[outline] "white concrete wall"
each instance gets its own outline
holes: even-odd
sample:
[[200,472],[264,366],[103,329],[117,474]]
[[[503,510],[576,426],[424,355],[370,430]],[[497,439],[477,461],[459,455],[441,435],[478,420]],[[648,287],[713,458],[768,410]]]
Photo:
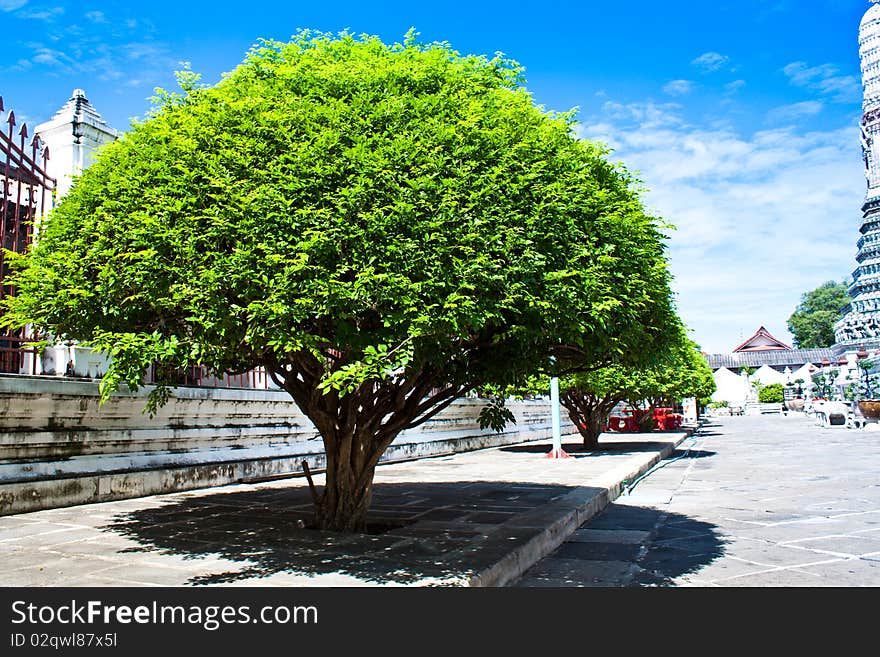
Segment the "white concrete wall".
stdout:
[[[211,388],[179,388],[154,418],[142,414],[147,391],[118,393],[99,409],[97,383],[52,377],[0,376],[0,515],[44,508],[131,497],[231,483],[254,478],[301,472],[303,459],[315,470],[324,466],[323,443],[314,427],[283,391]],[[509,403],[518,421],[500,434],[479,428],[477,417],[485,402],[463,398],[425,424],[401,434],[384,456],[385,460],[420,457],[550,437],[549,402],[540,400]],[[563,434],[576,434],[576,429],[563,414]]]

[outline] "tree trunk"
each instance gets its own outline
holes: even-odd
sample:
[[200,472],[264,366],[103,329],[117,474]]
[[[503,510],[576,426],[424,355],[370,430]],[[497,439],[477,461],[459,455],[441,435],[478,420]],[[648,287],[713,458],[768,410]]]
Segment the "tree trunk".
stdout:
[[561,395],[560,402],[568,411],[570,418],[577,428],[583,439],[583,444],[586,449],[594,450],[599,448],[599,439],[610,412],[619,400],[615,398],[601,398],[584,391],[572,389]]
[[[372,495],[372,486],[375,468],[366,462],[356,463],[349,459],[342,458],[339,447],[331,450],[325,440],[325,447],[327,454],[326,482],[322,494],[315,504],[315,522],[318,528],[327,530],[345,532],[365,532],[367,528],[367,517]],[[361,450],[366,441],[363,436],[359,437],[353,436],[351,440],[354,450]]]
[[382,455],[400,432],[418,425],[434,416],[471,387],[462,385],[437,389],[435,375],[432,371],[417,372],[408,376],[366,381],[341,396],[339,390],[319,388],[324,364],[310,354],[300,353],[290,356],[291,368],[270,360],[266,366],[274,381],[285,389],[318,430],[323,440],[326,457],[326,475],[323,490],[315,496],[315,525],[321,529],[344,532],[364,532],[367,528],[367,516],[372,496],[375,469]]
[[367,517],[372,497],[375,469],[383,453],[400,432],[401,428],[388,430],[384,425],[379,427],[383,416],[377,416],[366,409],[358,409],[344,399],[339,402],[338,422],[329,427],[319,420],[315,422],[322,434],[326,457],[325,485],[321,494],[315,501],[315,524],[320,529],[344,532],[365,532],[367,528]]
[[587,415],[583,424],[577,424],[583,440],[584,447],[588,449],[597,449],[599,446],[599,437],[603,430],[607,417],[599,412],[594,412]]

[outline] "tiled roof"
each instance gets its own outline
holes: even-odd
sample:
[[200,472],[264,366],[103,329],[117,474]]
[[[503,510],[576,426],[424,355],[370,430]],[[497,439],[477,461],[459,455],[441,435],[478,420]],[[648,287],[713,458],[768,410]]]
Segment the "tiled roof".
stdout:
[[745,351],[759,351],[776,349],[789,350],[793,348],[782,342],[770,334],[764,326],[761,326],[756,333],[737,347],[733,349],[733,353]]
[[807,363],[820,365],[824,358],[836,363],[837,359],[831,348],[815,348],[811,349],[775,350],[768,351],[744,352],[726,354],[708,354],[706,357],[710,366],[714,370],[723,367],[733,369],[744,367],[759,367],[763,365],[776,366],[795,366],[799,367]]

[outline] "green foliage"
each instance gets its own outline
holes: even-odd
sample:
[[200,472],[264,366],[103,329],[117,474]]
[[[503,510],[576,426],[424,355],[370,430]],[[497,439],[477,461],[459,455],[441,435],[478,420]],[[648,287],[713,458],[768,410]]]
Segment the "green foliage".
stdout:
[[763,386],[759,391],[758,396],[758,401],[762,403],[780,403],[784,401],[784,386],[780,383],[774,383]]
[[729,402],[726,400],[721,400],[713,402],[708,404],[708,407],[713,409],[718,408],[725,408],[729,407]]
[[655,407],[661,404],[672,404],[688,397],[695,397],[700,405],[707,404],[716,387],[712,371],[696,344],[687,337],[683,326],[677,322],[666,327],[672,344],[663,352],[654,354],[650,364],[637,367],[616,364],[588,372],[574,373],[560,380],[561,398],[573,419],[579,415],[584,417],[593,412],[605,412],[621,401],[625,401],[635,407]]
[[707,402],[716,389],[713,373],[706,360],[697,347],[686,335],[683,327],[674,323],[667,328],[673,339],[672,345],[660,354],[655,354],[652,363],[639,367],[630,367],[622,365],[614,365],[591,372],[574,374],[561,381],[561,388],[586,390],[601,397],[611,395],[620,396],[630,403],[637,404],[643,401],[655,401],[659,403],[674,403],[690,396]]
[[847,376],[847,381],[851,381],[844,391],[845,398],[852,401],[875,399],[880,390],[880,376],[872,371],[877,367],[873,361],[865,359],[857,362],[856,380],[853,381],[852,376]]
[[818,288],[803,295],[800,304],[788,320],[788,328],[794,337],[795,346],[802,348],[810,348],[831,347],[835,342],[833,324],[839,320],[843,309],[850,301],[847,292],[847,284],[843,282],[828,281]]
[[106,148],[51,214],[32,253],[16,271],[17,297],[5,300],[5,325],[36,324],[61,339],[80,340],[114,356],[101,390],[105,397],[124,383],[136,389],[147,366],[158,361],[161,371],[202,363],[215,372],[239,372],[261,364],[291,391],[301,385],[330,399],[413,377],[461,392],[481,383],[507,384],[548,365],[554,351],[570,363],[633,362],[662,342],[672,313],[661,222],[643,211],[638,182],[621,167],[607,162],[605,147],[573,137],[573,115],[544,112],[522,86],[522,67],[508,59],[460,55],[445,44],[419,45],[411,33],[405,43],[388,46],[375,37],[301,32],[291,42],[261,41],[243,63],[214,87],[202,87],[192,72],[180,74],[181,94],[158,93],[152,116]]
[[486,406],[483,407],[479,415],[479,425],[481,429],[490,428],[499,433],[503,432],[508,423],[515,424],[515,417],[510,409],[506,408],[504,398],[499,398],[495,397],[490,399]]
[[834,394],[834,386],[839,374],[839,370],[834,369],[828,370],[820,370],[812,377],[814,385],[813,395],[818,398],[831,399]]

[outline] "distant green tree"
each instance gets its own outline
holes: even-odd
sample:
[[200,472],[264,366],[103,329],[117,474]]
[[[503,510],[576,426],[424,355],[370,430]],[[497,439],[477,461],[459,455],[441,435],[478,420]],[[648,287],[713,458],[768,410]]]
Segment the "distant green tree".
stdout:
[[847,282],[828,281],[818,288],[804,294],[798,307],[788,320],[787,325],[794,338],[795,345],[800,348],[810,348],[831,347],[835,342],[833,325],[840,317],[841,311],[850,301],[847,292]]

